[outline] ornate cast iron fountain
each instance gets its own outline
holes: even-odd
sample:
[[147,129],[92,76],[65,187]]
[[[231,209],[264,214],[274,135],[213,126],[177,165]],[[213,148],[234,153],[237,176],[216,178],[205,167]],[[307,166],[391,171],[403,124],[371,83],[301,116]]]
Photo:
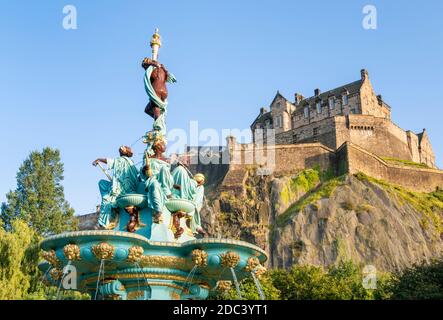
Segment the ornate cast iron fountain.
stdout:
[[[204,176],[200,174],[192,175],[181,162],[171,172],[171,164],[162,156],[166,149],[167,82],[174,83],[176,78],[158,61],[158,52],[161,45],[160,36],[157,29],[151,40],[152,58],[145,58],[142,63],[145,72],[144,83],[150,101],[144,111],[154,119],[153,129],[145,134],[144,141],[147,145],[142,166],[139,171],[132,162],[132,149],[123,145],[119,150],[121,157],[114,159],[98,159],[92,164],[100,166],[110,180],[101,180],[99,185],[102,196],[98,230],[69,232],[49,237],[40,244],[46,261],[39,265],[49,283],[61,288],[69,277],[72,282],[70,288],[88,292],[93,299],[205,299],[211,289],[228,290],[233,282],[241,298],[238,282],[246,277],[253,277],[260,295],[264,298],[258,279],[265,270],[262,265],[268,257],[262,249],[246,242],[226,239],[201,238],[205,233],[200,224],[200,211],[204,195]],[[110,176],[100,163],[106,164],[113,171]]]

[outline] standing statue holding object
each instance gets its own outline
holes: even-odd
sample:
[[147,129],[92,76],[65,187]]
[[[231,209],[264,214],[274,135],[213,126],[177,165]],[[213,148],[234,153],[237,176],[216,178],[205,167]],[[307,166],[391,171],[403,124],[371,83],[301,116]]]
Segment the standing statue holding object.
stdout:
[[144,84],[146,92],[149,98],[149,102],[145,109],[145,113],[149,115],[154,119],[153,130],[147,133],[147,139],[144,140],[148,144],[147,151],[149,156],[153,155],[152,145],[147,141],[158,136],[166,137],[166,122],[167,108],[168,104],[167,99],[168,94],[166,82],[175,83],[176,79],[173,74],[167,71],[163,64],[161,64],[157,61],[158,55],[158,50],[161,46],[161,40],[157,28],[150,42],[152,50],[152,58],[143,58],[142,67],[146,70],[144,77]]

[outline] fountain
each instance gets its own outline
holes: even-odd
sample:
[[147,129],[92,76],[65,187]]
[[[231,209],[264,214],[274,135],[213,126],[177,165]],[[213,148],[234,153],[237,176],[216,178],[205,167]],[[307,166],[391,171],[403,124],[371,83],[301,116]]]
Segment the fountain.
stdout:
[[[47,283],[58,287],[58,291],[70,289],[88,292],[92,299],[149,300],[206,299],[211,289],[226,290],[234,283],[239,298],[241,298],[239,281],[252,275],[261,299],[265,298],[259,282],[259,277],[266,270],[262,265],[267,259],[266,253],[257,246],[242,241],[201,237],[205,233],[200,224],[200,211],[204,198],[204,175],[194,174],[181,162],[171,172],[171,164],[162,156],[166,149],[167,82],[174,83],[176,78],[158,61],[158,52],[161,45],[161,39],[157,28],[151,40],[152,58],[144,58],[142,65],[145,70],[144,84],[150,101],[144,111],[154,119],[153,129],[144,135],[144,142],[147,146],[144,154],[143,165],[139,170],[131,161],[132,149],[124,145],[119,149],[120,157],[115,159],[97,159],[93,164],[100,167],[109,179],[99,181],[102,200],[98,225],[98,230],[68,232],[48,237],[40,243],[45,261],[39,265]],[[112,175],[105,170],[102,163],[112,170]]]

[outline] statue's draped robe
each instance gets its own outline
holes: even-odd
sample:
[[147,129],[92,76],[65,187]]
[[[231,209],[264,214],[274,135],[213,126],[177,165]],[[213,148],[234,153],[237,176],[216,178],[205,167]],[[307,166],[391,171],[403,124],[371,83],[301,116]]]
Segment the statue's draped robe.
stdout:
[[125,156],[114,159],[107,159],[107,165],[109,169],[113,170],[112,181],[102,180],[99,181],[99,187],[102,199],[98,221],[99,225],[105,228],[108,227],[112,217],[112,210],[115,206],[115,201],[117,196],[135,192],[137,187],[137,180],[138,172],[132,160]]
[[152,211],[157,212],[162,212],[167,198],[171,194],[172,184],[173,186],[170,170],[170,164],[162,160],[154,158],[149,158],[149,162],[152,174],[153,175],[145,180],[145,191],[147,192],[148,202],[148,206]]
[[164,219],[167,220],[159,224],[152,224],[151,231],[151,240],[158,241],[164,241],[170,238],[171,231],[168,229],[170,214],[165,205],[168,197],[171,193],[172,185],[172,177],[170,171],[170,164],[162,160],[154,158],[149,158],[149,163],[152,173],[151,177],[146,178],[143,172],[140,176],[145,179],[144,183],[147,199],[148,206],[147,210],[149,215],[153,216],[160,212],[161,212]]
[[202,226],[201,225],[200,211],[203,205],[204,193],[204,186],[199,186],[195,180],[191,178],[185,168],[181,166],[179,166],[173,170],[172,176],[174,185],[180,186],[180,190],[174,188],[172,194],[174,198],[184,199],[189,200],[193,202],[196,208],[193,217],[191,225],[191,230],[195,233],[197,229]]
[[198,186],[197,184],[195,196],[193,200],[194,204],[195,204],[196,208],[191,225],[191,230],[195,233],[196,233],[198,228],[201,228],[201,218],[200,213],[203,205],[204,197],[204,186],[202,185]]

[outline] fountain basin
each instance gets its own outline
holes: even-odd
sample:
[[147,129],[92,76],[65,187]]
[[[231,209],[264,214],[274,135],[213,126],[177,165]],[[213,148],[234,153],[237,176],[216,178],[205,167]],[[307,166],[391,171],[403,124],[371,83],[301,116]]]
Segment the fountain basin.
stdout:
[[[120,299],[205,299],[212,288],[221,280],[232,281],[231,267],[235,272],[238,280],[250,276],[252,260],[255,267],[264,263],[267,259],[266,253],[258,247],[242,241],[210,238],[193,240],[182,243],[150,241],[142,235],[120,231],[106,230],[69,232],[53,236],[43,240],[41,244],[46,262],[40,264],[39,268],[46,273],[46,280],[53,284],[59,284],[61,271],[68,263],[76,272],[76,289],[90,293],[94,299],[98,286],[103,298],[116,297]],[[100,272],[100,266],[103,262],[105,272]],[[52,272],[46,272],[51,268]]]
[[193,214],[195,210],[195,206],[193,202],[185,199],[169,199],[165,204],[166,208],[172,213],[180,211],[189,214]]
[[117,197],[116,202],[117,206],[120,208],[124,208],[133,206],[142,209],[146,207],[147,205],[147,198],[145,195],[139,194],[125,194],[125,195]]

